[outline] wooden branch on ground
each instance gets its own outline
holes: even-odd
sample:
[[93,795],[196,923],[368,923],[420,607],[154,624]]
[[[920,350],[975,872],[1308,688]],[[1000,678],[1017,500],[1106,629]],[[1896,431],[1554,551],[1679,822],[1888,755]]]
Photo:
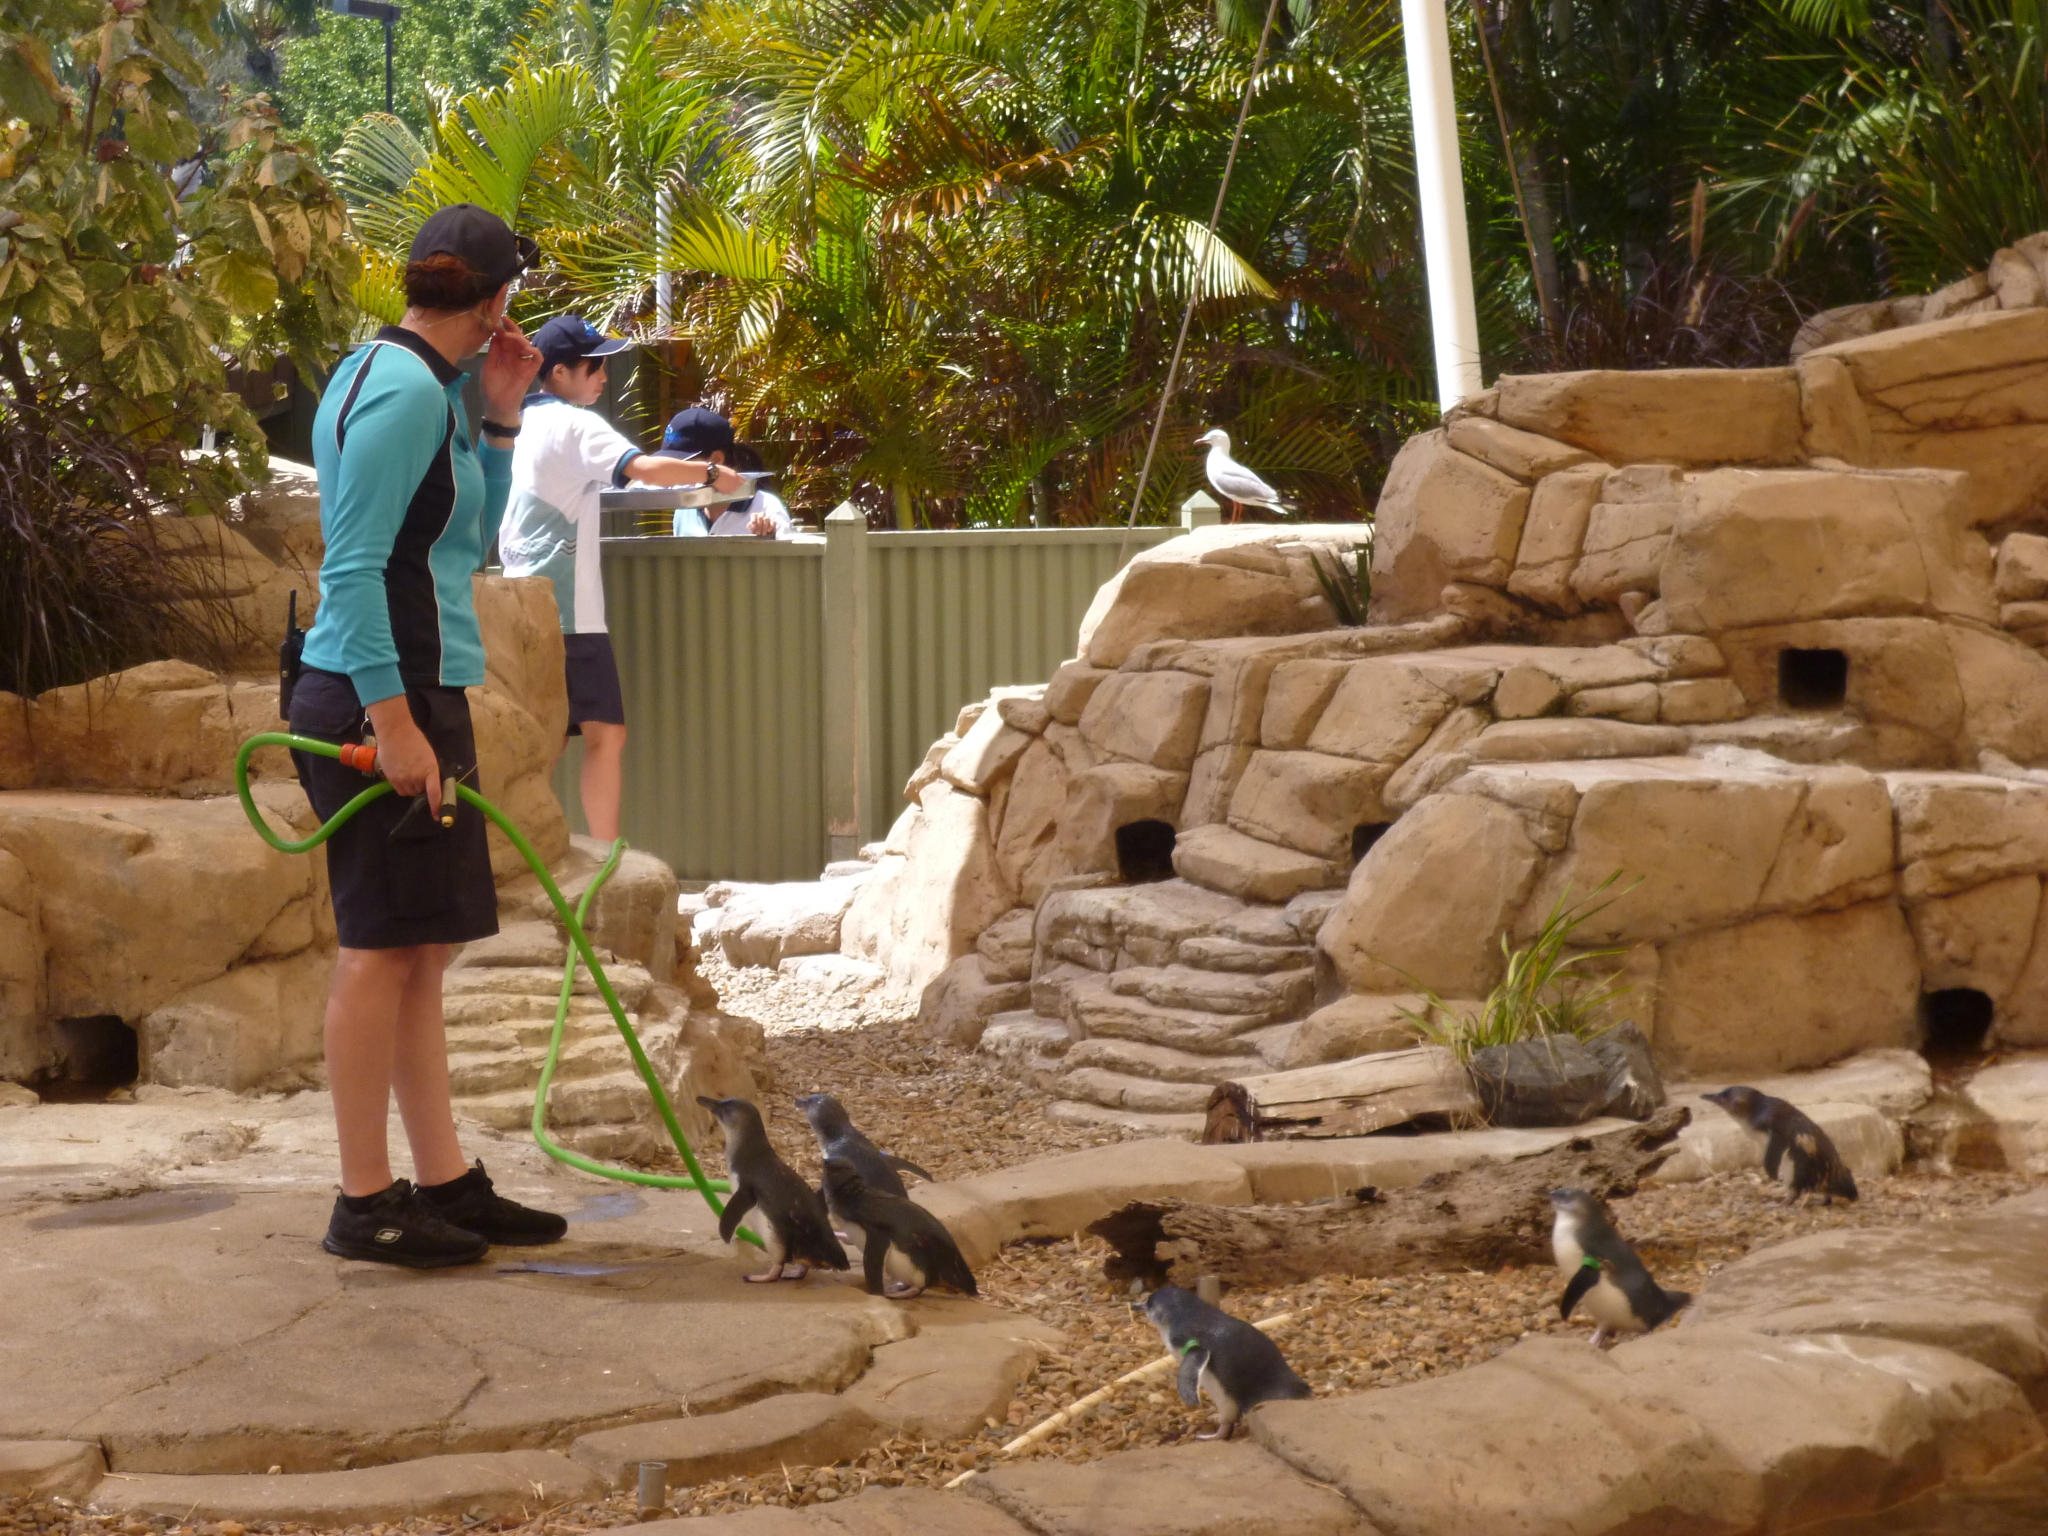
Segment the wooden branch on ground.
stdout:
[[1372,1054],[1334,1063],[1245,1078],[1238,1085],[1253,1101],[1258,1140],[1355,1136],[1433,1116],[1455,1124],[1480,1124],[1480,1106],[1466,1073],[1450,1050],[1427,1045],[1409,1049]]
[[1676,1136],[1692,1117],[1684,1106],[1667,1106],[1641,1126],[1573,1140],[1541,1154],[1434,1176],[1411,1189],[1358,1191],[1338,1201],[1298,1206],[1219,1206],[1170,1200],[1133,1202],[1087,1228],[1117,1250],[1104,1264],[1111,1282],[1194,1286],[1199,1275],[1214,1274],[1228,1285],[1270,1288],[1328,1274],[1376,1276],[1549,1262],[1552,1219],[1549,1191],[1562,1187],[1586,1189],[1605,1201],[1626,1196],[1676,1151]]

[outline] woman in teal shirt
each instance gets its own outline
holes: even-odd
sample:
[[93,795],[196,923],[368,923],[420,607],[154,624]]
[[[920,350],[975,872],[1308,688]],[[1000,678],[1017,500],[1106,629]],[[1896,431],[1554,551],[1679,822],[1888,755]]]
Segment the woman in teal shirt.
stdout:
[[[343,361],[326,387],[314,430],[323,533],[322,600],[289,709],[293,731],[332,742],[377,737],[379,765],[398,793],[370,805],[325,844],[340,947],[325,1017],[326,1058],[339,1139],[342,1187],[322,1246],[340,1256],[427,1268],[477,1261],[491,1243],[549,1243],[564,1235],[565,1221],[497,1196],[481,1164],[465,1164],[452,1114],[440,986],[452,946],[496,932],[496,902],[483,820],[473,807],[459,805],[452,828],[439,822],[444,778],[475,784],[476,754],[465,689],[484,682],[484,656],[470,588],[504,512],[522,403],[540,356],[505,312],[513,281],[533,260],[536,248],[486,209],[462,203],[438,211],[419,231],[405,271],[407,313]],[[317,814],[328,818],[365,785],[360,775],[323,756],[297,754],[298,773]],[[484,349],[482,442],[472,444],[464,421],[460,361]],[[410,1146],[417,1184],[392,1176],[385,1125],[395,1095]]]

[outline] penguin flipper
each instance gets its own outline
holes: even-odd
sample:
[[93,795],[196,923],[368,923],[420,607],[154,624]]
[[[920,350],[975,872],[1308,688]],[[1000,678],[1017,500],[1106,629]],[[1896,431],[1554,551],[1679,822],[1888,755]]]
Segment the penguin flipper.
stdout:
[[884,1161],[891,1167],[901,1172],[911,1173],[928,1182],[937,1182],[933,1175],[915,1163],[890,1153],[883,1153]]
[[[1774,1126],[1769,1135],[1764,1155],[1764,1167],[1768,1178],[1775,1182],[1779,1179],[1781,1164],[1790,1145],[1790,1138],[1782,1128]],[[1798,1161],[1795,1157],[1795,1174],[1797,1169]]]
[[863,1227],[863,1269],[865,1288],[869,1295],[886,1295],[886,1262],[891,1244],[886,1234]]
[[1601,1272],[1597,1261],[1588,1261],[1575,1270],[1560,1299],[1559,1308],[1560,1320],[1568,1319],[1578,1302],[1598,1284]]
[[733,1191],[720,1216],[719,1233],[722,1242],[730,1243],[742,1219],[757,1203],[757,1192],[743,1183]]
[[1208,1361],[1208,1352],[1198,1345],[1183,1352],[1177,1378],[1177,1391],[1183,1403],[1190,1407],[1199,1407],[1201,1401],[1199,1385],[1201,1375]]
[[844,1249],[833,1232],[823,1197],[807,1186],[801,1186],[808,1199],[803,1201],[796,1212],[788,1238],[791,1259],[843,1271],[851,1267]]

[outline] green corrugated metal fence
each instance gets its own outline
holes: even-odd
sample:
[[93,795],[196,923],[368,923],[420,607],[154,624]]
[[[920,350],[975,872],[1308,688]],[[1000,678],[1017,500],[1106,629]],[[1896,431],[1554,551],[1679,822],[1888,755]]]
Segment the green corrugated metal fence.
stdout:
[[[869,534],[860,515],[846,508],[829,519],[827,537],[796,540],[617,538],[603,545],[607,611],[624,685],[629,726],[622,831],[632,843],[664,857],[684,879],[784,880],[814,878],[824,862],[882,835],[901,808],[901,787],[934,738],[950,728],[961,706],[998,685],[1040,681],[1072,653],[1080,618],[1127,543],[1122,529],[1061,529]],[[555,778],[575,826],[582,828],[573,749]],[[1128,554],[1160,543],[1181,528],[1145,528],[1129,533]]]

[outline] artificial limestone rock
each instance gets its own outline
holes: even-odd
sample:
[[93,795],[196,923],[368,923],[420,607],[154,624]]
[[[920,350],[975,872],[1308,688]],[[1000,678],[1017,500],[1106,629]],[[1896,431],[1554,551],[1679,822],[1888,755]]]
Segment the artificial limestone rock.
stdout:
[[907,832],[904,854],[889,854],[855,897],[842,922],[842,952],[883,966],[890,989],[915,996],[972,946],[982,931],[1016,904],[1013,890],[1004,876],[988,832],[988,806],[942,782],[926,788]]
[[1319,552],[1326,560],[1362,541],[1356,532],[1342,529],[1302,530],[1282,539],[1259,527],[1204,528],[1139,553],[1100,590],[1082,622],[1078,654],[1094,667],[1120,667],[1136,647],[1148,641],[1240,635],[1292,634],[1326,627],[1331,622],[1328,604],[1316,580],[1312,560]]
[[1726,463],[1786,464],[1799,459],[1802,428],[1798,390],[1792,368],[1767,369],[1677,369],[1648,372],[1596,371],[1500,378],[1500,421],[1578,447],[1614,464],[1657,462],[1700,465]]

